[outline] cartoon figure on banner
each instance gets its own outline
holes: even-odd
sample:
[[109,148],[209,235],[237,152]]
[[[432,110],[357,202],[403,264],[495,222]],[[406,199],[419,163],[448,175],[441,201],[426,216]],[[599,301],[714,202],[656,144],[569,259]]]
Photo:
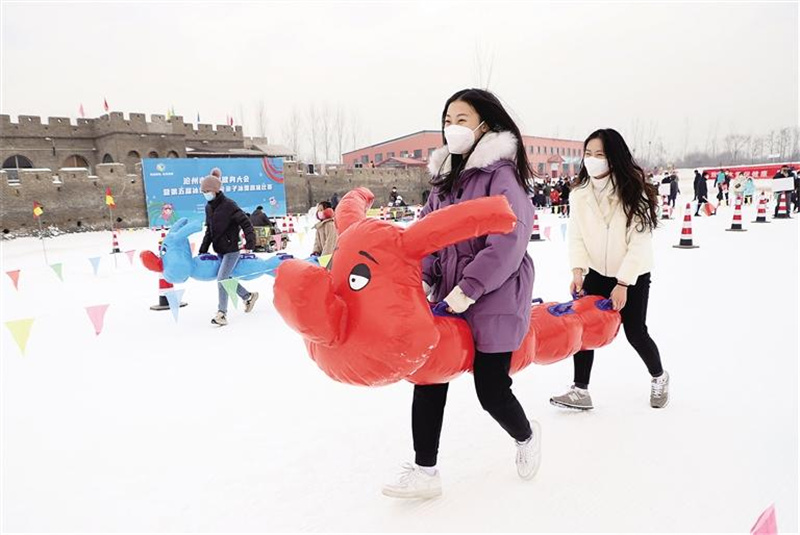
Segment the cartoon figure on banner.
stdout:
[[151,202],[148,207],[148,211],[151,219],[155,225],[160,226],[171,227],[179,218],[175,211],[173,203],[163,202]]
[[[422,260],[431,253],[468,239],[489,234],[506,234],[514,228],[517,218],[504,197],[491,197],[468,201],[433,212],[406,228],[365,216],[375,197],[367,188],[358,188],[346,194],[335,211],[335,222],[339,235],[338,247],[325,269],[307,262],[288,259],[277,268],[273,303],[288,325],[302,335],[312,359],[331,378],[344,383],[371,386],[389,384],[404,379],[416,384],[435,384],[447,382],[472,368],[474,349],[471,330],[462,317],[447,313],[446,303],[429,304],[422,287],[421,270]],[[511,373],[516,372],[532,363],[546,364],[567,358],[579,350],[603,347],[614,339],[620,327],[620,317],[605,298],[589,296],[566,303],[545,303],[532,308],[529,330],[520,348],[512,354]]]

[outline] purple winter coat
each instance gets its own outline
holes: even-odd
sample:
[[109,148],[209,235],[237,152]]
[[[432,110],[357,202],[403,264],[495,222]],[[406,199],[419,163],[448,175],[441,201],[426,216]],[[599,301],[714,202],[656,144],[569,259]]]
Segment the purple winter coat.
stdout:
[[[457,284],[467,296],[477,301],[463,314],[471,329],[477,350],[487,353],[511,352],[519,348],[529,328],[534,270],[532,259],[526,252],[533,226],[534,210],[527,194],[518,183],[515,163],[516,139],[508,132],[490,132],[483,136],[470,157],[458,183],[450,194],[444,194],[434,187],[422,212],[422,217],[435,210],[465,201],[493,195],[505,195],[518,219],[515,229],[509,234],[478,237],[447,247],[423,259],[422,279],[433,288],[433,300],[441,302]],[[432,153],[429,168],[432,174],[449,172],[449,158],[446,146]]]

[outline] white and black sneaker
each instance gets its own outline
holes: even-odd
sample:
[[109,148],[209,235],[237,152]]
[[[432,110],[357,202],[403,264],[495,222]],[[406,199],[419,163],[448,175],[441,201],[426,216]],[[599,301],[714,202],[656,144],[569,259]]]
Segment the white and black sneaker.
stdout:
[[212,318],[211,323],[215,325],[222,326],[224,326],[228,324],[227,318],[225,313],[221,311],[218,311],[214,318]]
[[582,411],[593,409],[592,399],[587,389],[580,388],[574,385],[572,385],[566,393],[559,396],[550,397],[550,403],[555,406]]

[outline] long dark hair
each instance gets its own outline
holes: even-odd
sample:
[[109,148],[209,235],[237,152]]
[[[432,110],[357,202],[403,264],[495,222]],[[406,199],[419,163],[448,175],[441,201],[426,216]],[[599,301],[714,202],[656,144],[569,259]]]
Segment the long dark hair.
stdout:
[[[607,128],[597,130],[588,136],[584,143],[584,155],[589,142],[594,139],[600,139],[611,171],[613,175],[613,185],[622,203],[627,220],[627,226],[630,226],[635,217],[637,221],[636,231],[653,230],[658,226],[656,211],[658,204],[658,190],[654,185],[646,181],[644,171],[636,162],[622,136],[614,129]],[[580,171],[576,180],[577,186],[585,187],[591,180],[582,160]]]
[[[533,172],[526,153],[523,139],[519,129],[496,96],[490,92],[485,90],[472,88],[458,91],[447,100],[442,113],[441,120],[443,143],[447,144],[444,135],[444,125],[449,105],[455,101],[465,102],[472,106],[490,131],[497,132],[510,132],[517,140],[516,166],[517,170],[517,181],[527,194],[532,192],[530,181]],[[483,138],[481,137],[465,155],[449,155],[451,163],[451,170],[446,174],[437,173],[430,182],[444,193],[450,193],[454,188],[472,153]]]

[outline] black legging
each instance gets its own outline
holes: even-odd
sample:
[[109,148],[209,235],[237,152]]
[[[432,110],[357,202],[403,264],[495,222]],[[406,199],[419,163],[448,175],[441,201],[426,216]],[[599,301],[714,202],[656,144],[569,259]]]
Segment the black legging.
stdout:
[[[655,343],[649,335],[646,324],[646,317],[651,277],[649,272],[639,276],[635,284],[628,287],[626,304],[620,312],[623,327],[627,339],[642,359],[653,377],[660,376],[663,372],[659,351]],[[603,276],[590,269],[583,282],[583,290],[588,295],[598,295],[608,298],[618,281],[614,278]],[[594,350],[579,351],[574,356],[574,384],[581,388],[588,388],[594,355]]]
[[[527,440],[532,434],[529,422],[522,407],[511,390],[512,381],[509,375],[511,353],[483,353],[476,350],[474,362],[474,379],[476,391],[481,405],[501,426],[512,437],[521,442]],[[436,465],[444,412],[449,383],[431,385],[415,386],[412,407],[412,430],[416,464],[420,466],[431,467]]]

